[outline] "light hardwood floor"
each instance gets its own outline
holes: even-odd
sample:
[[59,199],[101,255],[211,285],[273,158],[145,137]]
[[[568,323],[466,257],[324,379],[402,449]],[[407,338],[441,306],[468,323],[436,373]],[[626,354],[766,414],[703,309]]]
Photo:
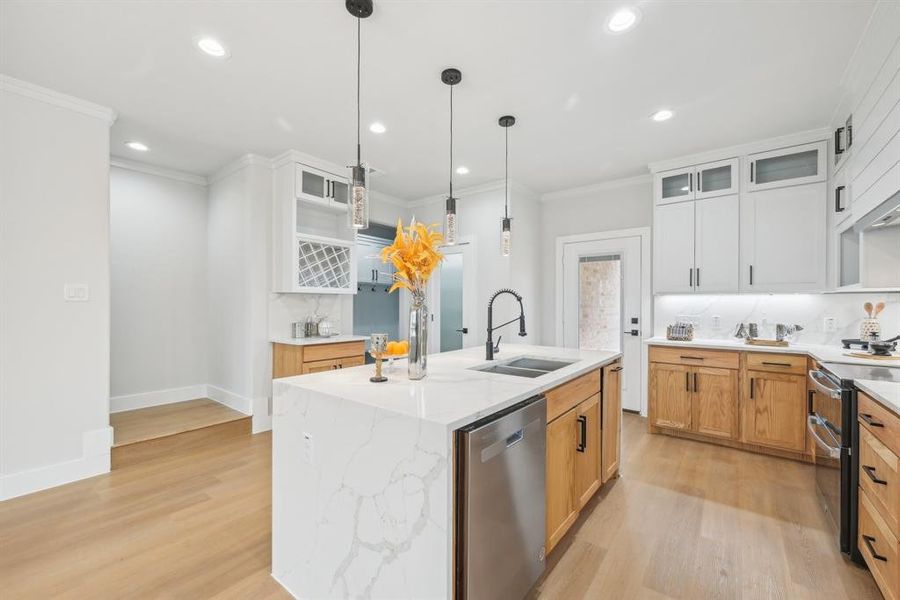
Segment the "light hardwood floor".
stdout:
[[[548,572],[531,597],[544,599],[719,598],[847,599],[860,600],[881,598],[867,572],[845,562],[838,553],[813,493],[812,467],[794,462],[646,432],[646,420],[625,414],[622,477],[605,485],[567,536],[549,557]],[[0,599],[61,598],[289,598],[268,575],[270,559],[270,434],[234,438],[216,447],[182,452],[90,479],[0,504]]]
[[246,418],[248,416],[206,397],[193,400],[134,410],[112,413],[110,417],[110,424],[114,429],[114,446],[121,446],[172,435]]

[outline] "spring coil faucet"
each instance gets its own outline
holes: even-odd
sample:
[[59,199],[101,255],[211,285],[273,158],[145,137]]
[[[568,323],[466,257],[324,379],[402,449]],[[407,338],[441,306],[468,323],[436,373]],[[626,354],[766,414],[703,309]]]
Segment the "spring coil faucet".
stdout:
[[[511,323],[517,320],[519,321],[519,332],[518,334],[521,338],[526,336],[524,309],[522,301],[522,296],[512,289],[505,288],[497,291],[492,295],[488,303],[487,324],[486,360],[493,360],[494,356],[495,348],[492,337],[493,331]],[[520,316],[498,326],[493,328],[493,320],[492,316],[493,304],[496,298],[503,294],[509,294],[515,297],[519,304],[520,308]]]

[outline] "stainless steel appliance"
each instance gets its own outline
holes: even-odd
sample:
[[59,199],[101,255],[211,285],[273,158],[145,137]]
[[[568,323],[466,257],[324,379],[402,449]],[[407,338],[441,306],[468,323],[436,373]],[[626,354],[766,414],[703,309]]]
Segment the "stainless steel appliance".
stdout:
[[841,551],[860,564],[863,562],[857,546],[859,447],[859,428],[857,420],[857,391],[854,380],[875,380],[900,382],[900,369],[896,368],[832,363],[822,363],[820,369],[809,371],[809,404],[808,427],[815,442],[815,475],[817,491],[825,510],[837,533]]
[[545,512],[546,402],[544,396],[537,396],[462,428],[457,432],[456,539],[456,598],[468,600],[519,600],[525,596],[545,569]]

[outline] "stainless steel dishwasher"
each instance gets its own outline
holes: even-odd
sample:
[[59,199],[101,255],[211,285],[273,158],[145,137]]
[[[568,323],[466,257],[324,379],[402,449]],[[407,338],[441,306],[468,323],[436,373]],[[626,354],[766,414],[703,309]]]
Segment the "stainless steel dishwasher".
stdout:
[[522,600],[545,569],[545,473],[546,451],[546,399],[542,396],[537,396],[460,429],[457,433],[456,528],[456,598],[468,600]]

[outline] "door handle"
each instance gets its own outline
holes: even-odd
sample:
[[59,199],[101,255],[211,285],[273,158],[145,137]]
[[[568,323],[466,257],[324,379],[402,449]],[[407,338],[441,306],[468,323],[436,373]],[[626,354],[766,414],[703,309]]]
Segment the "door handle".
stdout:
[[466,327],[464,327],[460,329],[456,329],[455,331],[463,334],[467,334],[468,332],[468,328]]
[[577,451],[582,453],[586,451],[587,445],[587,417],[583,415],[577,417],[579,425],[580,431],[580,439],[579,443],[576,448]]
[[624,331],[623,333],[628,335],[635,336],[636,337],[640,335],[640,333],[638,329],[630,329],[632,330]]
[[888,482],[877,477],[876,473],[876,469],[872,467],[867,465],[860,466],[862,469],[874,483],[881,485],[887,485]]

